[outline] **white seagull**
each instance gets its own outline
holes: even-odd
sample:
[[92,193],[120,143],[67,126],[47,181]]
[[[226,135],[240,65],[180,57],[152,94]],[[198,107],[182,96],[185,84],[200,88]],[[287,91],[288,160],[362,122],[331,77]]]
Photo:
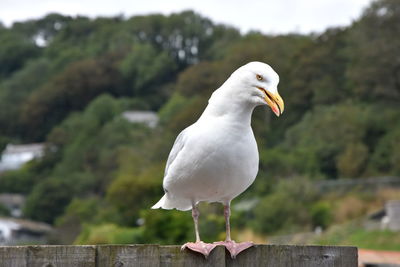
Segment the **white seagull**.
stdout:
[[[256,141],[251,126],[251,118],[254,107],[267,104],[278,117],[284,110],[284,101],[278,93],[279,76],[269,65],[259,62],[251,62],[234,71],[221,87],[214,91],[201,117],[193,124],[182,131],[178,136],[169,155],[166,166],[163,183],[165,194],[152,208],[187,210],[192,210],[196,236],[196,242],[190,242],[183,245],[182,249],[187,248],[202,253],[206,258],[213,248],[218,245],[224,245],[230,252],[233,258],[243,250],[254,245],[250,242],[237,243],[230,238],[230,201],[247,189],[254,181],[258,172],[259,162],[259,155]],[[224,206],[224,213],[226,225],[226,240],[222,242],[216,242],[208,244],[201,241],[198,229],[198,221],[199,213],[197,205],[201,201],[214,202],[221,202]]]

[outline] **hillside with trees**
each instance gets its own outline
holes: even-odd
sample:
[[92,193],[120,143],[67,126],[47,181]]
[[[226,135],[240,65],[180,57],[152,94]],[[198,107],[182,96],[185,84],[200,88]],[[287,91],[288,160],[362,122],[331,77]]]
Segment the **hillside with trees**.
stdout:
[[[296,34],[270,35],[254,32],[241,34],[238,29],[216,23],[190,10],[166,16],[157,14],[147,16],[100,18],[74,17],[52,14],[39,19],[15,23],[10,27],[0,26],[0,152],[8,144],[42,142],[46,144],[45,156],[25,164],[22,169],[0,173],[0,192],[27,194],[24,214],[28,218],[53,224],[58,230],[53,243],[97,244],[102,243],[180,243],[193,239],[192,221],[188,212],[149,210],[162,194],[162,180],[166,159],[177,134],[199,117],[213,91],[220,86],[233,70],[250,61],[261,61],[270,64],[280,76],[279,91],[285,102],[285,113],[278,119],[265,107],[256,109],[252,123],[260,153],[260,170],[255,183],[234,202],[238,207],[233,213],[234,236],[245,230],[260,235],[312,230],[316,225],[325,227],[353,219],[366,213],[386,200],[384,193],[378,199],[368,193],[343,196],[321,196],[312,184],[317,181],[400,175],[400,2],[396,0],[379,0],[374,2],[349,27],[328,29],[324,33],[305,35]],[[206,241],[219,239],[225,230],[220,205],[204,205],[202,209],[201,228]],[[127,110],[145,110],[157,112],[160,123],[154,128],[129,122],[120,115]],[[373,204],[360,207],[351,203],[361,201]],[[399,191],[389,196],[400,199]],[[238,208],[247,203],[251,208]]]

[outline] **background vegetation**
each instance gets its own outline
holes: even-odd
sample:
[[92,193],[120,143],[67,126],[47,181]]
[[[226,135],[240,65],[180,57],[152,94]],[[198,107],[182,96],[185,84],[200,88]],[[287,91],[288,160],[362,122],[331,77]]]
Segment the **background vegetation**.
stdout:
[[[243,35],[235,28],[215,23],[191,11],[166,16],[161,15],[103,18],[71,17],[52,13],[43,18],[13,24],[10,28],[0,26],[0,151],[9,143],[45,142],[47,146],[45,157],[30,162],[21,169],[0,174],[0,191],[27,194],[28,200],[25,209],[25,217],[54,224],[58,230],[53,243],[180,243],[193,239],[192,221],[189,213],[148,209],[162,194],[163,169],[170,149],[177,134],[200,116],[212,91],[219,87],[232,71],[243,64],[255,60],[269,63],[281,76],[279,89],[287,108],[284,115],[277,120],[267,108],[258,108],[253,116],[253,125],[260,151],[260,172],[254,185],[233,204],[238,204],[233,213],[234,236],[246,228],[257,236],[297,231],[307,231],[318,225],[325,227],[361,216],[376,206],[363,206],[368,196],[353,194],[346,196],[320,195],[313,185],[316,181],[391,175],[400,175],[400,2],[396,0],[380,0],[372,3],[353,24],[345,28],[331,28],[320,34],[301,35],[293,34],[272,36],[254,32]],[[224,227],[221,207],[217,205],[202,206],[201,229],[205,241],[223,238]],[[154,129],[128,122],[120,116],[124,110],[152,110],[158,113],[161,123]],[[353,238],[360,240],[366,237],[355,232]],[[396,191],[391,198],[400,198]]]

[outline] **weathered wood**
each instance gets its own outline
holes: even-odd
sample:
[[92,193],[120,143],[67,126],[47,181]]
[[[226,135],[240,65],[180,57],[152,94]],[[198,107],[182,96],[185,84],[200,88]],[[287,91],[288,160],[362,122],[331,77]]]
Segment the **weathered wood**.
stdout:
[[27,249],[27,267],[68,267],[72,266],[77,267],[96,267],[96,246],[28,246]]
[[237,267],[241,266],[268,267],[284,266],[291,267],[318,267],[322,266],[331,267],[350,267],[357,266],[357,248],[353,247],[314,246],[310,246],[266,245],[257,245],[243,252],[235,259],[231,259],[228,253],[226,255],[226,266]]
[[235,259],[231,259],[229,252],[220,246],[214,249],[207,260],[200,254],[187,250],[181,251],[179,246],[139,245],[102,245],[98,246],[28,246],[0,247],[0,267],[107,267],[175,267],[210,266],[223,267],[227,266],[232,267],[252,266],[281,267],[357,267],[357,247],[323,246],[300,246],[278,245],[257,245],[243,252]]
[[96,267],[95,257],[96,253],[96,248],[93,246],[16,246],[14,247],[0,247],[0,267],[67,267],[71,266],[82,267]]
[[116,267],[131,267],[152,266],[156,267],[160,266],[159,245],[103,245],[97,247],[97,267],[107,267],[111,266]]
[[23,266],[21,267],[27,266],[27,247],[19,246],[11,246],[9,247],[0,247],[0,267],[4,267]]
[[160,267],[190,267],[194,266],[205,267],[225,267],[225,247],[216,247],[210,254],[206,260],[203,255],[186,249],[183,251],[181,251],[180,246],[160,246]]

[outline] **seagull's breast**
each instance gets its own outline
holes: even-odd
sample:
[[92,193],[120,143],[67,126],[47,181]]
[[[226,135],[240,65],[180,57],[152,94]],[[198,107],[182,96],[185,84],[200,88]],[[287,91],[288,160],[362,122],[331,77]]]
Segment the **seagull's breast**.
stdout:
[[251,127],[235,122],[231,122],[217,118],[204,121],[200,121],[191,126],[186,136],[185,145],[169,169],[167,177],[164,180],[164,186],[174,197],[189,199],[193,201],[225,202],[229,201],[241,193],[252,184],[257,174],[259,161],[257,145]]

